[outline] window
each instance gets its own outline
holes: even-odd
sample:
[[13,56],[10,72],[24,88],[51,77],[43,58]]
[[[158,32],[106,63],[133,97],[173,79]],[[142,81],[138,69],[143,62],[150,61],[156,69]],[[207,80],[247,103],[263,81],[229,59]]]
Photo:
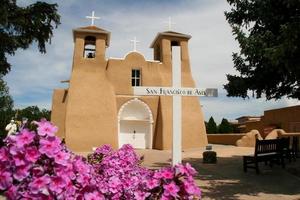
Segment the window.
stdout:
[[132,86],[141,86],[141,70],[139,69],[132,69],[132,73],[131,80]]
[[91,36],[87,36],[85,39],[84,50],[83,54],[84,58],[95,58],[96,42],[96,38]]

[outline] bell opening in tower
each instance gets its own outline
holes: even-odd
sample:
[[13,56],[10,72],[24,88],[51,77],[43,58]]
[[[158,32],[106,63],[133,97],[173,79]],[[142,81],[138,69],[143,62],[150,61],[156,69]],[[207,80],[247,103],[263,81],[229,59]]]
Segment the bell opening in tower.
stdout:
[[89,58],[87,59],[95,58],[96,44],[96,38],[92,36],[87,36],[86,38],[85,36],[84,50],[83,54],[84,58]]

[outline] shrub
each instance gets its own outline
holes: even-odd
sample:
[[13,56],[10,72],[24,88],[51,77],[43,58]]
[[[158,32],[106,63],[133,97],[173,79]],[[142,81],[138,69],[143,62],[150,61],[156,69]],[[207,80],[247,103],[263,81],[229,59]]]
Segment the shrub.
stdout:
[[110,146],[105,145],[97,149],[93,154],[89,155],[87,160],[83,157],[75,155],[62,144],[60,139],[54,135],[58,128],[47,121],[39,121],[35,131],[26,129],[21,130],[18,134],[6,138],[4,147],[0,148],[0,191],[9,199],[84,199],[88,200],[97,199],[192,199],[200,199],[200,190],[196,185],[193,178],[196,172],[189,164],[172,167],[163,168],[159,170],[153,171],[140,166],[140,159],[136,154],[131,145],[125,145],[118,150],[114,151]]

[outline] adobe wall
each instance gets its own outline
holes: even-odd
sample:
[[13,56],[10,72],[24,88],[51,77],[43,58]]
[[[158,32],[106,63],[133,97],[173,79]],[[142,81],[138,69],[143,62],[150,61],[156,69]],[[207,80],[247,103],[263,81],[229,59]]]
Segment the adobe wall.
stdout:
[[[250,132],[252,130],[257,130],[261,133],[259,134],[263,134],[263,130],[265,125],[264,124],[263,118],[261,121],[258,121],[248,122],[244,125],[246,125],[245,132]],[[267,135],[262,136],[264,137]]]
[[280,126],[278,128],[284,129],[287,132],[294,132],[293,128],[291,127],[292,123],[300,122],[300,106],[293,106],[291,107],[282,108],[280,109],[268,110],[264,112],[264,123],[266,126],[271,125],[276,125]]
[[208,143],[213,144],[217,144],[232,145],[236,145],[236,142],[244,136],[246,135],[246,133],[238,134],[233,133],[231,134],[227,133],[225,134],[207,134],[208,142]]
[[107,63],[104,56],[105,42],[101,36],[97,36],[96,45],[97,47],[95,59],[87,59],[82,56],[83,52],[84,41],[84,37],[76,37],[75,44],[75,48],[72,72],[70,83],[66,119],[66,143],[71,150],[75,151],[91,151],[93,147],[97,147],[104,144],[110,144],[113,148],[117,148],[117,118],[116,97],[113,89],[106,76],[105,71]]
[[131,52],[126,55],[124,59],[119,59],[109,58],[106,73],[108,79],[114,88],[116,95],[133,95],[133,91],[132,87],[131,78],[132,69],[140,69],[142,74],[141,78],[141,82],[142,86],[161,86],[162,78],[160,75],[159,70],[163,66],[158,62],[146,61],[142,55],[137,52]]
[[55,89],[53,92],[52,102],[51,117],[51,121],[54,125],[58,127],[58,132],[55,134],[62,139],[63,138],[65,138],[65,123],[66,109],[67,99],[68,93],[66,89]]

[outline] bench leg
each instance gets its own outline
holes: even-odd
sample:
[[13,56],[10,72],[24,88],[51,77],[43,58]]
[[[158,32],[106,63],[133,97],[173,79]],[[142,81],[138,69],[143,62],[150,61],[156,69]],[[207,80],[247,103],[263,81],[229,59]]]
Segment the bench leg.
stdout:
[[243,166],[244,172],[247,172],[247,161],[245,157],[243,159]]
[[284,157],[282,155],[280,159],[281,159],[281,162],[282,168],[285,168],[285,164]]
[[259,171],[259,166],[257,161],[255,161],[255,166],[256,174],[257,174],[261,173]]

